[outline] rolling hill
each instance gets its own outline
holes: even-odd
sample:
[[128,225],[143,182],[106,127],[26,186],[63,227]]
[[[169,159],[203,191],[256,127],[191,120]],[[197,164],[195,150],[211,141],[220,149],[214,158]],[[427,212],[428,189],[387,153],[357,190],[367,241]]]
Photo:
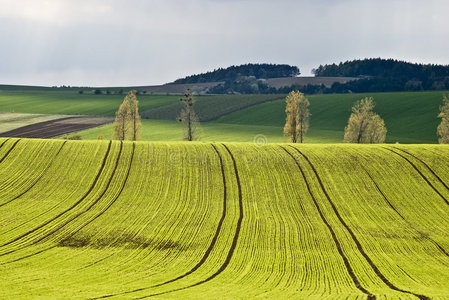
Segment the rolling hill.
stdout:
[[430,146],[309,145],[275,144],[261,146],[243,143],[166,143],[0,139],[0,281],[0,298],[154,298],[186,299],[209,298],[322,298],[367,299],[444,299],[449,297],[449,219],[449,148],[437,145]]

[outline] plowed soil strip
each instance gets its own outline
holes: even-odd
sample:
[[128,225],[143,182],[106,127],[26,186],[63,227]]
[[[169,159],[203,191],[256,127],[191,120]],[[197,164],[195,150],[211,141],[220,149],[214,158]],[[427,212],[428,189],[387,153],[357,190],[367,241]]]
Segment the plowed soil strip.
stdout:
[[228,253],[225,261],[216,272],[207,278],[203,280],[185,287],[180,288],[160,293],[153,294],[146,296],[138,298],[136,299],[140,299],[147,298],[162,295],[198,286],[205,283],[210,281],[216,277],[226,269],[230,262],[233,256],[238,241],[244,214],[243,213],[243,207],[242,192],[240,180],[238,171],[235,159],[232,153],[228,147],[224,144],[222,144],[226,149],[232,159],[238,188],[239,200],[239,216],[235,233],[233,239],[233,241]]
[[336,235],[334,230],[325,217],[320,208],[316,199],[311,190],[310,185],[306,176],[298,161],[296,159],[288,150],[281,146],[280,146],[293,160],[297,166],[300,171],[305,182],[309,193],[318,212],[322,220],[325,224],[330,232],[333,240],[337,248],[338,252],[342,258],[349,275],[353,281],[354,285],[363,293],[367,295],[367,299],[375,299],[376,297],[364,288],[360,283],[360,282],[352,268],[347,257],[346,256],[343,251],[340,243]]
[[[110,141],[100,169],[95,178],[88,191],[75,203],[73,205],[57,215],[51,219],[29,231],[17,237],[12,240],[1,245],[0,246],[0,247],[4,247],[19,240],[40,229],[52,222],[56,220],[68,212],[72,210],[78,206],[92,191],[97,183],[99,178],[103,171],[106,163],[106,161],[109,155],[112,143],[112,141]],[[2,253],[4,254],[0,254],[0,257],[5,255],[8,253]]]
[[[106,119],[104,121],[92,122],[84,122],[82,121],[88,117],[67,117],[63,118],[47,121],[37,123],[29,125],[14,129],[10,131],[1,133],[0,137],[10,137],[33,138],[51,138],[70,133],[79,131],[90,128],[95,127],[109,123],[111,122]],[[72,123],[63,123],[68,120],[79,120],[79,123],[74,124]]]
[[385,147],[382,147],[385,149],[401,157],[409,163],[418,173],[426,182],[445,202],[448,206],[449,204],[449,200],[442,195],[438,190],[429,180],[417,167],[414,163],[405,156],[389,148]]
[[[11,147],[0,160],[0,162],[1,164],[4,160],[11,152],[15,147],[20,140],[19,138],[18,141],[17,139]],[[6,142],[7,141],[5,141],[2,145]]]
[[357,238],[354,233],[343,219],[337,209],[327,192],[322,181],[315,168],[307,156],[298,149],[292,146],[289,146],[296,150],[300,155],[304,157],[310,166],[318,180],[319,184],[321,188],[332,208],[335,214],[341,223],[345,228],[351,236],[357,247],[359,251],[368,263],[379,278],[391,289],[400,292],[416,296],[420,299],[430,299],[429,297],[405,290],[397,287],[387,279],[374,263],[364,250],[361,244]]
[[430,166],[421,159],[413,154],[406,151],[402,149],[396,147],[392,147],[394,148],[409,155],[413,157],[419,161],[432,173],[445,188],[449,191],[449,186],[436,174]]
[[378,191],[382,196],[388,205],[394,210],[397,215],[401,218],[414,230],[424,239],[426,239],[435,245],[442,252],[447,256],[449,257],[449,253],[444,250],[444,248],[431,238],[424,233],[419,230],[414,228],[410,222],[406,220],[404,216],[402,216],[392,204],[380,188],[369,172],[362,166],[361,166],[364,170],[375,186]]
[[222,215],[217,227],[215,234],[208,248],[203,256],[199,262],[191,269],[187,272],[177,277],[159,284],[154,285],[125,292],[121,293],[107,295],[91,299],[98,299],[111,297],[123,295],[141,291],[162,286],[176,281],[181,279],[191,274],[200,268],[204,264],[211,253],[217,241],[219,235],[221,231],[222,225],[226,216],[227,212],[227,191],[223,160],[221,155],[215,145],[211,144],[218,156],[220,161],[221,171],[223,182],[223,187],[224,191]]
[[52,165],[56,158],[59,154],[66,143],[66,141],[64,141],[56,154],[53,158],[50,163],[44,170],[40,176],[36,179],[34,183],[30,186],[23,192],[17,196],[5,202],[0,204],[0,208],[1,207],[21,197],[29,191],[36,185],[46,172]]

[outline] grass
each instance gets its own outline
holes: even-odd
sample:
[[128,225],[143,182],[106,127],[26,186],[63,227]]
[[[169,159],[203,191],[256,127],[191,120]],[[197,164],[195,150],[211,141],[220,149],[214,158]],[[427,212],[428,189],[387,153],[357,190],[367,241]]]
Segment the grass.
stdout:
[[[311,113],[310,128],[305,143],[338,143],[343,141],[343,133],[354,102],[366,96],[373,96],[376,103],[375,111],[384,119],[388,131],[386,143],[437,143],[438,109],[442,102],[443,90],[433,92],[412,92],[316,95],[309,96]],[[269,142],[282,142],[286,140],[281,131],[285,122],[285,101],[278,95],[213,95],[211,96],[197,96],[197,112],[201,119],[214,121],[202,122],[204,141],[229,141],[252,142],[256,135],[264,135]],[[88,93],[80,95],[75,88],[62,89],[0,86],[0,112],[40,113],[45,114],[96,115],[113,116],[123,99],[124,95],[95,95]],[[178,100],[180,96],[148,95],[138,95],[141,115],[151,119],[143,122],[143,141],[181,140],[181,131],[174,121],[181,107]],[[107,137],[112,135],[112,126],[106,126],[80,133],[86,139],[95,139],[100,133]]]
[[[284,98],[286,95],[208,95],[206,96],[195,96],[195,111],[200,121],[212,121],[231,113],[253,106],[263,103],[270,102]],[[175,120],[181,111],[182,107],[179,103],[174,102],[174,103],[149,110],[141,112],[142,118],[168,120]]]
[[[352,105],[357,101],[366,96],[372,96],[376,104],[375,111],[384,119],[388,131],[386,142],[391,143],[437,143],[436,129],[439,123],[437,117],[444,92],[415,92],[393,93],[351,94],[317,95],[308,96],[310,103],[310,137],[316,138],[312,130],[321,130],[334,132],[335,140],[342,141],[345,127],[350,114]],[[263,104],[240,111],[221,118],[217,122],[221,123],[261,125],[282,127],[285,122],[285,101],[277,101],[271,103]]]
[[[115,116],[115,112],[123,101],[124,95],[107,95],[79,94],[75,91],[71,89],[67,91],[26,91],[19,92],[5,91],[0,91],[0,112],[44,114],[86,115],[105,116]],[[179,96],[141,95],[139,97],[139,104],[140,110],[146,110],[178,101]]]
[[136,142],[33,140],[0,139],[0,282],[0,298],[93,298],[109,296],[120,298],[160,297],[173,299],[222,298],[330,298],[353,299],[371,296],[390,299],[449,298],[449,240],[448,236],[449,190],[449,147],[437,145],[390,146],[378,145],[310,145],[231,143]]

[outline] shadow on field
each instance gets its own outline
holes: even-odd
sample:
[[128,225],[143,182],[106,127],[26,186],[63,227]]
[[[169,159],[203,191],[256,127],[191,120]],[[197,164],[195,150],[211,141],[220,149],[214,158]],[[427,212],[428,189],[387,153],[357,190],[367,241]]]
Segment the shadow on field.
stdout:
[[161,250],[165,250],[177,248],[181,249],[179,243],[169,240],[161,240],[151,239],[141,236],[136,236],[129,234],[111,234],[110,236],[95,239],[90,236],[80,235],[82,236],[73,236],[60,241],[57,246],[60,247],[81,248],[86,247],[96,249],[101,249],[109,247],[133,249],[150,248]]

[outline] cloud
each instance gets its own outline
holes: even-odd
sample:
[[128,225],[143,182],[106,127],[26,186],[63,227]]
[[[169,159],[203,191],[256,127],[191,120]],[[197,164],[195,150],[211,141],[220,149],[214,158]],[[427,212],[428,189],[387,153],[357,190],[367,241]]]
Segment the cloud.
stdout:
[[389,57],[420,62],[448,64],[449,35],[449,21],[445,15],[449,8],[449,1],[388,0],[369,1],[363,0],[274,1],[262,0],[231,1],[205,0],[150,1],[138,0],[52,0],[0,0],[0,58],[0,83],[42,84],[47,85],[136,85],[165,83],[180,77],[234,64],[254,62],[286,63],[299,66],[303,74],[310,74],[311,69],[321,64],[367,57]]

